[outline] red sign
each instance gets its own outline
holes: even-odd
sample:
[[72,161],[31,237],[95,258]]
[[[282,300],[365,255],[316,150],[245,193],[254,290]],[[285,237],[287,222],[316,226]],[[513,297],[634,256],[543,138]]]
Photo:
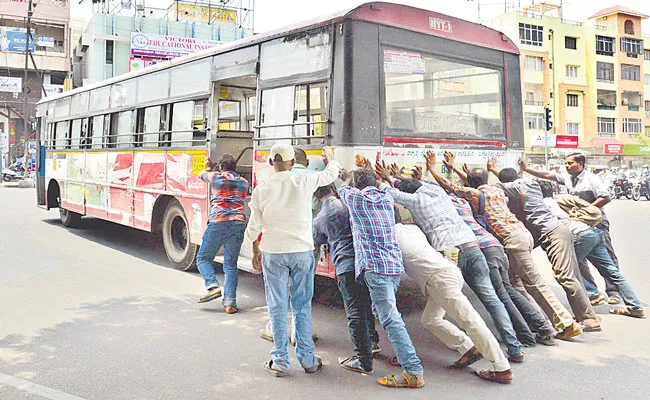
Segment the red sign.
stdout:
[[624,144],[605,144],[604,147],[604,154],[623,154],[624,148]]
[[570,135],[556,135],[556,148],[577,148],[578,146],[578,136]]

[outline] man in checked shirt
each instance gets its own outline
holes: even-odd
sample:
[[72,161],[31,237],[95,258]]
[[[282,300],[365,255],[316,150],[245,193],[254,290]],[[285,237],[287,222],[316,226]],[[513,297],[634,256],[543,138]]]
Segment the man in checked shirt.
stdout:
[[346,183],[338,189],[339,196],[349,210],[355,254],[355,274],[357,281],[364,281],[369,291],[372,303],[379,317],[380,322],[388,334],[388,338],[396,353],[398,361],[404,368],[400,376],[390,375],[381,378],[377,381],[383,386],[399,388],[419,388],[424,386],[423,368],[401,316],[397,308],[395,294],[400,284],[400,276],[404,271],[402,256],[396,237],[394,203],[393,198],[384,191],[377,188],[375,173],[372,169],[360,169],[352,172],[351,187]]

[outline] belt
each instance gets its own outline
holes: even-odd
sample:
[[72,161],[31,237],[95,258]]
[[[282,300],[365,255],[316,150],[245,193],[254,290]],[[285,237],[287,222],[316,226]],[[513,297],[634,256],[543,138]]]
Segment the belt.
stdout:
[[478,247],[478,242],[474,241],[472,242],[470,242],[455,246],[456,247],[460,249],[465,249],[469,248]]

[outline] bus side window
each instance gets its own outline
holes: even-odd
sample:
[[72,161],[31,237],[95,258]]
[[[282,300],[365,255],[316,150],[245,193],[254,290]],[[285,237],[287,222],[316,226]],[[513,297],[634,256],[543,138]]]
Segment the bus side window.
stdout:
[[52,123],[48,123],[47,125],[48,139],[49,139],[46,145],[47,148],[54,149],[55,147],[55,140],[56,136],[55,135],[54,124]]
[[161,118],[161,109],[165,108],[165,106],[155,106],[144,109],[144,112],[142,142],[143,147],[158,147],[159,143],[159,136],[162,129]]
[[206,146],[206,128],[207,124],[206,117],[205,113],[207,109],[207,99],[205,100],[198,100],[194,102],[194,114],[192,126],[193,135],[192,140],[192,146],[197,147]]
[[67,125],[66,135],[65,148],[67,149],[71,149],[72,141],[72,121],[66,121]]
[[80,119],[76,119],[72,121],[71,128],[71,137],[70,144],[69,148],[74,149],[78,149],[82,146],[80,146],[81,142],[81,128],[82,120]]
[[171,125],[171,147],[189,147],[192,143],[193,133],[194,101],[187,101],[185,102],[175,103],[172,108]]
[[105,115],[104,126],[104,140],[105,148],[116,148],[116,138],[118,119],[118,113],[114,113]]
[[[61,121],[56,123],[55,127],[55,131],[53,144],[53,148],[65,148],[65,144],[68,127],[68,121]],[[60,141],[62,143],[56,143]]]
[[84,131],[85,131],[84,148],[86,149],[90,149],[91,147],[91,143],[93,139],[93,121],[94,121],[93,117],[90,117],[85,120]]
[[134,137],[134,147],[143,147],[143,137],[144,137],[143,133],[146,131],[144,129],[145,111],[144,107],[136,110],[135,134]]
[[105,115],[99,115],[94,117],[93,116],[92,131],[92,148],[97,149],[102,148],[104,123]]
[[159,147],[167,147],[171,146],[171,131],[170,124],[171,118],[173,114],[173,109],[171,104],[161,106],[160,118],[159,139]]
[[133,118],[134,112],[130,110],[128,111],[123,111],[118,114],[118,122],[116,131],[117,135],[117,148],[128,148],[132,147],[132,143],[134,138],[133,129]]

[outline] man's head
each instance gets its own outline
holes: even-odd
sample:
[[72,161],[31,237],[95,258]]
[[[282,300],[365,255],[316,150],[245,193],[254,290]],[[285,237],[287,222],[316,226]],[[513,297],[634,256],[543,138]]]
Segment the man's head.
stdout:
[[230,154],[224,154],[221,158],[218,163],[220,171],[221,171],[228,172],[226,171],[232,172],[236,171],[236,161],[234,157]]
[[309,161],[307,155],[305,151],[299,148],[295,148],[295,162],[304,166],[307,167],[309,166]]
[[583,171],[585,166],[586,160],[585,156],[581,153],[572,153],[565,156],[565,164],[568,174],[575,176],[579,175]]
[[419,179],[410,178],[408,179],[402,180],[398,187],[399,190],[403,192],[410,193],[415,193],[422,185]]
[[360,168],[362,169],[357,169],[352,171],[352,178],[351,185],[355,187],[360,190],[361,190],[367,187],[376,186],[376,179],[375,172],[370,169]]
[[542,193],[543,197],[545,198],[549,197],[553,197],[554,191],[553,185],[550,181],[544,180],[539,180],[538,182],[540,186]]
[[314,193],[314,195],[320,202],[324,202],[327,198],[335,196],[335,190],[333,186],[331,185],[325,185],[327,186],[318,187]]
[[500,171],[500,172],[498,176],[500,181],[505,183],[512,182],[513,182],[519,178],[518,173],[514,168],[505,168]]
[[467,175],[469,185],[473,188],[477,188],[488,183],[488,170],[484,168],[472,168]]
[[290,171],[295,163],[295,154],[294,150],[292,146],[287,144],[276,144],[271,147],[270,153],[270,163],[274,168],[275,172]]

